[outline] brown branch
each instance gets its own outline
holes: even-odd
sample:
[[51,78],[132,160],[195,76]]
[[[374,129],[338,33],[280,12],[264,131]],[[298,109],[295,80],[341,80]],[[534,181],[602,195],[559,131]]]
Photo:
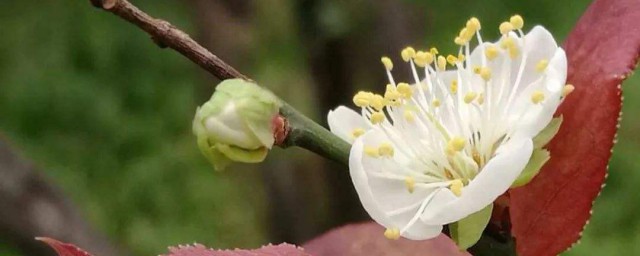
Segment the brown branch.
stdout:
[[168,47],[177,51],[221,80],[232,78],[241,78],[249,80],[249,78],[222,60],[195,41],[187,34],[166,21],[154,18],[142,11],[126,0],[90,0],[93,5],[97,7],[110,12],[134,24],[149,34],[154,42],[162,48]]

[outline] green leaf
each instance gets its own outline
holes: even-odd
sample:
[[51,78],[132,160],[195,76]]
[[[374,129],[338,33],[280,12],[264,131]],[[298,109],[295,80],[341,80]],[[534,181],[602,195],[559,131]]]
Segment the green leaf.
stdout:
[[540,170],[544,165],[550,158],[550,154],[548,150],[539,148],[534,150],[527,165],[522,172],[514,182],[511,187],[512,188],[519,187],[527,184],[537,175]]
[[533,141],[534,149],[538,149],[543,147],[556,135],[559,130],[560,127],[563,120],[562,116],[554,118],[553,118],[547,126],[538,134],[533,138]]
[[490,219],[493,207],[493,204],[490,204],[481,210],[468,216],[467,217],[449,225],[450,233],[451,237],[456,243],[461,250],[465,250],[473,245],[478,242],[482,234]]

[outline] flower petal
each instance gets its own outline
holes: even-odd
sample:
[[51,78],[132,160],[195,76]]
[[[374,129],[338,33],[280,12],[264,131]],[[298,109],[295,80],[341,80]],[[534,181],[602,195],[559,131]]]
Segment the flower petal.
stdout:
[[496,198],[505,192],[525,167],[531,155],[533,149],[533,145],[530,138],[512,138],[511,140],[499,148],[496,154],[473,180],[467,186],[463,188],[461,196],[447,203],[443,204],[441,208],[425,213],[421,218],[425,223],[433,225],[441,225],[451,223],[463,218],[482,209],[493,202]]
[[[383,134],[375,130],[371,130],[361,137],[355,140],[350,153],[349,169],[351,177],[361,202],[364,208],[375,221],[388,228],[397,228],[401,229],[407,225],[416,215],[421,203],[433,192],[433,189],[422,189],[418,187],[411,194],[407,189],[404,180],[384,178],[373,175],[380,172],[379,168],[383,164],[379,161],[393,161],[391,160],[381,160],[367,156],[363,153],[365,144],[375,144],[385,139]],[[436,236],[441,233],[442,225],[427,225],[416,220],[401,236],[415,240],[428,239]],[[386,165],[386,167],[397,168],[401,165]]]
[[338,106],[336,109],[329,111],[327,119],[329,127],[332,133],[333,133],[344,140],[350,143],[353,143],[355,139],[352,132],[356,129],[362,129],[365,131],[369,130],[371,126],[360,114],[344,106]]

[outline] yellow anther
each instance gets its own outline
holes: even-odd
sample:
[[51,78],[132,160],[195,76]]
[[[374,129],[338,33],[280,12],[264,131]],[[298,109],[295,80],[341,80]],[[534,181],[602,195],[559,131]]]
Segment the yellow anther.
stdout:
[[548,64],[549,63],[547,59],[542,59],[536,64],[536,68],[535,68],[537,72],[542,72],[547,68]]
[[455,37],[454,42],[457,45],[463,46],[464,45],[468,42],[467,41],[460,37]]
[[384,95],[384,99],[390,103],[400,98],[401,96],[401,95],[392,84],[388,84]]
[[454,178],[450,170],[448,169],[444,169],[444,173],[446,178],[449,180],[453,180]]
[[464,27],[466,28],[461,29],[461,30],[459,33],[458,37],[464,41],[465,41],[465,43],[471,40],[476,31],[476,30],[471,29]]
[[480,166],[481,166],[481,160],[482,160],[480,155],[477,149],[474,148],[472,151],[472,158],[477,165]]
[[496,58],[498,56],[499,52],[498,48],[494,46],[488,46],[485,50],[485,57],[486,55],[487,59],[492,60]]
[[410,110],[405,110],[403,114],[404,118],[409,122],[413,122],[415,119],[414,113]]
[[506,38],[501,41],[501,48],[506,49],[510,49],[515,47],[516,45],[514,39],[510,37]]
[[370,99],[370,106],[374,108],[375,110],[380,111],[384,108],[385,105],[385,101],[383,97],[382,96],[378,94],[374,94]]
[[458,81],[455,79],[451,81],[450,88],[452,94],[456,94],[458,90]]
[[429,52],[433,55],[435,55],[439,54],[439,52],[437,48],[435,47],[431,47],[433,48],[430,48]]
[[457,57],[453,55],[448,55],[446,58],[447,61],[450,65],[454,66],[457,61],[458,61]]
[[466,57],[464,54],[460,53],[457,58],[459,59],[457,60],[461,62],[465,61]]
[[480,66],[476,66],[474,67],[473,68],[473,72],[476,74],[480,74],[481,68]]
[[361,128],[355,128],[352,132],[352,134],[353,138],[357,138],[365,133],[365,130]]
[[453,180],[450,185],[450,189],[453,194],[459,197],[460,197],[462,193],[462,189],[464,185],[462,181],[459,179],[455,179],[457,180]]
[[562,97],[565,97],[571,93],[575,90],[575,87],[573,85],[569,84],[568,84],[564,86],[562,90]]
[[443,56],[438,56],[437,61],[437,66],[439,70],[444,70],[446,69],[446,65],[447,61],[445,57]]
[[414,178],[410,176],[409,176],[405,178],[405,184],[409,193],[413,193],[415,189],[415,183],[416,183]]
[[387,143],[383,143],[379,146],[378,150],[378,154],[381,156],[392,157],[394,154],[394,149],[391,144]]
[[378,148],[369,146],[365,146],[364,149],[364,153],[368,156],[377,158],[378,156],[379,158]]
[[381,61],[383,64],[386,70],[391,71],[393,68],[393,63],[390,58],[386,57],[382,57],[381,60]]
[[472,102],[477,97],[477,93],[472,91],[470,92],[468,92],[464,97],[464,102],[468,104]]
[[523,18],[519,15],[514,15],[510,17],[510,21],[509,21],[511,25],[512,25],[514,29],[522,29],[524,24],[524,22]]
[[434,55],[428,52],[418,51],[414,59],[415,63],[420,67],[424,67],[431,64],[434,60]]
[[466,28],[462,28],[459,33],[458,37],[460,37],[464,39],[467,39],[467,35],[469,30],[465,27]]
[[413,58],[416,56],[416,52],[414,48],[410,47],[407,47],[401,51],[401,55],[402,59],[406,62],[408,62]]
[[354,104],[359,107],[365,107],[369,106],[371,98],[372,98],[373,94],[369,92],[359,91],[355,96],[354,94],[353,100]]
[[479,74],[483,80],[487,81],[491,79],[491,69],[487,67],[482,67],[480,70]]
[[531,99],[534,104],[537,104],[541,102],[545,99],[545,96],[543,92],[539,90],[537,90],[533,92],[531,96]]
[[500,24],[499,28],[500,32],[502,35],[506,35],[514,29],[514,26],[509,22],[504,22]]
[[438,99],[434,99],[432,103],[432,105],[436,108],[440,106],[441,105],[441,101]]
[[501,41],[501,48],[506,49],[509,51],[509,56],[512,58],[514,58],[518,56],[519,52],[519,50],[513,38],[509,37]]
[[469,19],[466,24],[467,29],[471,29],[477,31],[481,29],[481,25],[479,20],[475,17],[473,17]]
[[380,112],[373,112],[371,115],[370,121],[374,124],[378,124],[383,122],[385,118],[385,117],[384,113]]
[[397,90],[401,95],[403,97],[406,99],[410,98],[412,96],[413,92],[413,91],[410,85],[406,83],[398,83],[397,86]]
[[482,105],[484,102],[484,93],[480,93],[477,99],[478,104]]
[[455,151],[459,151],[463,150],[466,144],[466,140],[464,138],[460,137],[454,137],[448,142],[448,146],[449,146]]
[[384,231],[384,235],[387,239],[394,240],[398,240],[400,237],[400,230],[397,228],[388,228]]

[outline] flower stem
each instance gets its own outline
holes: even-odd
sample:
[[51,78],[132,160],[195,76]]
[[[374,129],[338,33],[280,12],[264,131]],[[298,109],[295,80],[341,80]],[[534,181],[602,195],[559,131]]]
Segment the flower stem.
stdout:
[[325,157],[346,165],[348,164],[350,145],[346,142],[333,134],[325,128],[315,122],[299,112],[296,109],[284,102],[280,110],[281,115],[286,119],[289,132],[284,141],[279,146],[285,148],[291,146],[297,146],[311,151]]

